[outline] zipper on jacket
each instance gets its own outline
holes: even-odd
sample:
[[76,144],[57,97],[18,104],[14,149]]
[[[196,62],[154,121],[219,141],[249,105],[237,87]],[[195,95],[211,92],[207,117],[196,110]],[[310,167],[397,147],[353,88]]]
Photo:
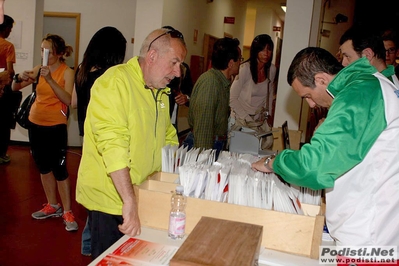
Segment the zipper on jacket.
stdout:
[[154,128],[155,137],[157,136],[156,127],[158,120],[158,96],[161,91],[161,89],[158,89],[156,94],[154,94],[154,92],[151,88],[151,92],[155,102],[156,108],[156,118]]

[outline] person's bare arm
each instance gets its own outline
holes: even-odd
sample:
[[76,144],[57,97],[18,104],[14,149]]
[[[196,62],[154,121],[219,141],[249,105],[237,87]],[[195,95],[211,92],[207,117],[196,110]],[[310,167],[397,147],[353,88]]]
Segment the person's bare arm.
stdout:
[[184,105],[189,101],[188,96],[188,95],[183,94],[180,92],[175,98],[176,103],[181,106],[182,105]]
[[138,214],[138,208],[137,201],[133,186],[130,177],[128,168],[124,168],[110,173],[110,175],[117,190],[123,201],[122,214],[123,220],[123,224],[119,225],[119,230],[123,233],[132,237],[141,233],[141,226]]
[[41,66],[39,65],[38,65],[31,70],[27,70],[20,73],[19,74],[18,78],[19,82],[13,81],[12,86],[12,90],[14,91],[18,91],[33,83],[36,79]]
[[73,88],[71,100],[71,107],[75,109],[77,109],[78,105],[77,107],[77,98],[76,87],[74,84]]
[[42,66],[40,70],[41,76],[43,76],[47,82],[53,90],[55,94],[62,103],[69,106],[71,103],[71,97],[74,81],[74,73],[72,69],[67,69],[64,74],[65,85],[64,89],[52,78],[50,70],[48,66]]

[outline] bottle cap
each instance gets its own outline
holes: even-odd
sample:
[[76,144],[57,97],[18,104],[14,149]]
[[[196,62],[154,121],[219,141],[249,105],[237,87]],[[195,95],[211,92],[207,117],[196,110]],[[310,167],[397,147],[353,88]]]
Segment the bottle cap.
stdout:
[[180,185],[176,187],[176,192],[183,193],[184,189],[184,187]]

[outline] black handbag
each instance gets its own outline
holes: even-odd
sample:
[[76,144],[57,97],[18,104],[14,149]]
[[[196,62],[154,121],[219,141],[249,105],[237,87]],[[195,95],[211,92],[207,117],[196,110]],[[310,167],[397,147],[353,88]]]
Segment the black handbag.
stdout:
[[40,70],[39,69],[36,79],[32,84],[32,88],[33,92],[28,96],[25,98],[17,112],[16,117],[16,122],[22,127],[26,129],[30,129],[29,128],[32,124],[28,118],[30,113],[31,108],[36,98],[36,89],[38,82],[40,74]]
[[22,103],[17,113],[16,118],[17,123],[22,127],[26,129],[27,129],[30,127],[31,123],[28,119],[31,107],[35,100],[36,96],[36,91],[33,91],[29,96],[25,98],[25,99]]
[[18,91],[14,91],[11,93],[10,102],[10,110],[11,114],[10,127],[11,129],[15,129],[16,125],[16,116],[18,112],[22,99],[22,92]]

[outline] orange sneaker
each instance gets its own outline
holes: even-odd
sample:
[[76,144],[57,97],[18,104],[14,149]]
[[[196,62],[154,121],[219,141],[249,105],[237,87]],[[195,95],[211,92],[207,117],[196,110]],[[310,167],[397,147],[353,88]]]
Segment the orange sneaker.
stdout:
[[66,225],[65,229],[68,231],[74,231],[78,230],[78,225],[72,212],[73,211],[67,211],[69,212],[65,212],[62,216],[64,220],[64,224]]
[[45,219],[51,217],[58,217],[62,216],[63,211],[61,206],[62,205],[58,204],[57,208],[52,207],[48,202],[47,204],[43,204],[44,208],[36,212],[32,213],[32,217],[36,219]]

